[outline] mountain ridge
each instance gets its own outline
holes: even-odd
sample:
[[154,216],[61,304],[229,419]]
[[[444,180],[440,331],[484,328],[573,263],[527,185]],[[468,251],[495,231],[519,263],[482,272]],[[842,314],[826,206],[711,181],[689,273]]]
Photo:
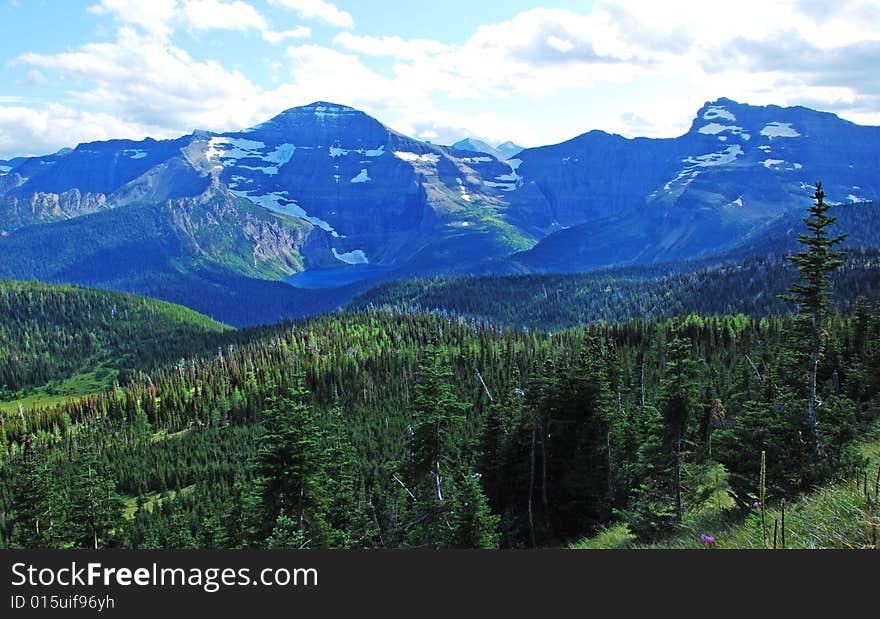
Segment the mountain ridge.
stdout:
[[[488,153],[430,144],[405,136],[356,108],[322,101],[288,109],[249,129],[223,133],[201,131],[169,140],[91,142],[44,156],[0,162],[0,277],[32,277],[162,295],[171,292],[162,282],[168,275],[237,281],[243,278],[297,284],[297,275],[310,272],[310,281],[326,277],[327,298],[350,294],[334,283],[338,279],[361,287],[384,280],[452,274],[571,271],[689,259],[723,252],[786,213],[806,206],[813,181],[824,180],[830,201],[838,203],[880,199],[880,127],[864,127],[806,107],[753,106],[722,98],[704,103],[687,133],[677,138],[628,138],[595,129],[559,144],[526,149],[505,162]],[[102,231],[71,269],[62,253],[98,229]],[[163,266],[138,272],[138,243]],[[87,225],[65,225],[87,216]],[[156,221],[142,230],[133,222]],[[314,299],[315,292],[293,297]]]

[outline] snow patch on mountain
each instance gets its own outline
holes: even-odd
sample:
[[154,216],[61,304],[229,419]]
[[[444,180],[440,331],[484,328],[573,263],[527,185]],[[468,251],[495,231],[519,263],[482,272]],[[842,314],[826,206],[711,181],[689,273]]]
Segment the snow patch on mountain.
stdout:
[[344,263],[352,265],[365,265],[369,264],[369,260],[364,251],[362,250],[355,250],[351,252],[343,253],[339,253],[334,247],[332,251],[335,258]]
[[273,152],[263,157],[264,161],[275,163],[280,167],[288,163],[291,159],[297,149],[297,147],[291,144],[283,144],[275,148]]
[[253,166],[248,166],[240,165],[236,168],[243,169],[254,171],[258,171],[270,176],[274,176],[278,174],[278,167],[272,166],[261,167]]
[[682,190],[688,186],[699,176],[700,172],[699,170],[692,168],[687,168],[681,172],[673,179],[664,185],[664,191],[668,193],[672,193],[674,185],[681,185]]
[[395,151],[393,155],[402,160],[412,163],[416,162],[433,163],[439,162],[440,156],[434,153],[420,154],[403,151]]
[[751,139],[751,135],[742,128],[743,127],[732,125],[721,125],[723,124],[713,122],[699,129],[698,132],[704,135],[719,135],[719,140],[723,141],[727,141],[727,137],[718,134],[728,133],[734,136],[738,136],[742,139],[747,141]]
[[351,153],[356,153],[363,156],[375,158],[383,156],[385,152],[385,146],[381,144],[378,148],[372,149],[345,149],[340,147],[334,146],[329,149],[330,158],[336,158],[349,155]]
[[313,107],[312,110],[314,114],[321,123],[325,122],[326,120],[341,117],[350,114],[355,111],[351,108],[340,106],[326,105],[322,104]]
[[723,132],[730,130],[742,130],[742,127],[724,125],[717,123],[711,123],[699,129],[699,133],[706,135],[716,135]]
[[122,154],[130,159],[136,160],[145,158],[149,155],[146,151],[139,149],[128,149],[122,151]]
[[682,161],[697,167],[712,167],[726,165],[733,163],[739,156],[743,154],[743,148],[739,145],[734,145],[721,152],[708,154],[695,157],[690,157]]
[[362,169],[360,173],[349,182],[356,184],[371,182],[372,180],[370,177],[367,169]]
[[736,116],[734,115],[725,108],[721,106],[710,106],[703,115],[703,120],[710,120],[721,119],[729,121],[737,121]]
[[773,122],[762,128],[761,135],[762,135],[771,139],[778,138],[791,138],[800,137],[801,134],[793,127],[791,123]]
[[763,161],[763,165],[768,169],[776,168],[785,164],[785,160],[772,159],[768,159]]
[[318,218],[309,216],[306,211],[293,200],[286,196],[287,191],[279,191],[266,194],[259,194],[255,191],[241,191],[229,189],[233,194],[246,199],[254,204],[270,211],[304,220],[338,238],[338,234],[329,223]]
[[214,161],[220,159],[227,159],[237,160],[247,158],[262,157],[261,153],[265,148],[265,144],[262,142],[238,138],[216,137],[209,140],[205,156],[210,161]]
[[242,184],[251,184],[255,181],[252,179],[238,175],[233,175],[230,180],[232,181],[228,183],[229,187],[233,189],[237,187]]
[[467,202],[471,202],[472,198],[468,191],[466,186],[461,178],[456,178],[459,187],[461,198]]
[[12,170],[12,167],[8,166],[0,166],[0,174],[6,174]]

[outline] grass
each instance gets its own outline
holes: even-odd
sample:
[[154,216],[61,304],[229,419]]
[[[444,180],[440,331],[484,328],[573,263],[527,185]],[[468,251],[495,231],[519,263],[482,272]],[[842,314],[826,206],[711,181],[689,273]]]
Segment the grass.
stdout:
[[20,392],[17,397],[0,400],[0,411],[11,413],[17,413],[20,405],[26,410],[31,410],[35,408],[47,408],[70,400],[100,393],[111,386],[116,375],[116,371],[101,367],[90,371],[77,374],[60,382],[55,382],[24,392]]
[[[863,477],[825,486],[785,507],[785,549],[877,549],[880,535],[880,499],[877,495],[876,481],[880,464],[880,426],[860,449],[868,462],[868,481]],[[756,510],[744,520],[724,524],[711,531],[683,530],[671,537],[650,545],[637,545],[625,524],[612,525],[602,530],[596,535],[571,545],[571,549],[582,550],[638,548],[661,549],[702,549],[700,535],[704,533],[716,537],[718,549],[763,549],[760,515]],[[768,548],[772,548],[774,522],[780,522],[776,548],[781,548],[781,510],[778,505],[766,510]]]
[[627,523],[621,523],[601,529],[595,536],[580,541],[571,545],[569,549],[578,550],[597,550],[624,549],[633,547],[636,538],[630,531]]
[[[151,512],[155,509],[161,507],[163,500],[163,494],[158,492],[153,492],[143,496],[144,502],[143,509]],[[137,510],[138,497],[129,496],[125,498],[125,506],[123,512],[124,517],[129,520],[133,519]],[[165,500],[172,501],[179,496],[185,496],[195,490],[197,485],[193,484],[177,490],[171,490],[165,493]]]

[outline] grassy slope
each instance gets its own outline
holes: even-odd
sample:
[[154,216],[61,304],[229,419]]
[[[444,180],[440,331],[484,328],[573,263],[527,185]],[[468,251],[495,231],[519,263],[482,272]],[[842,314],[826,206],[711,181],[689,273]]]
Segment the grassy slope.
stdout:
[[[880,426],[872,434],[872,438],[862,446],[862,452],[868,461],[867,485],[864,477],[822,487],[786,507],[785,522],[786,549],[876,549],[880,532],[880,498],[878,494],[878,476],[880,472]],[[760,513],[756,510],[743,521],[733,522],[719,530],[708,531],[686,530],[673,537],[648,546],[638,546],[624,523],[610,526],[592,537],[571,545],[574,550],[600,550],[634,548],[665,549],[702,549],[700,535],[704,533],[716,537],[718,549],[759,549],[763,547]],[[781,519],[780,507],[776,505],[766,511],[767,548],[772,548],[774,522]],[[781,548],[781,527],[776,544]]]
[[50,405],[71,398],[98,392],[111,385],[122,368],[144,368],[156,362],[166,362],[191,353],[190,348],[205,348],[215,337],[230,331],[229,327],[188,309],[168,303],[127,294],[62,285],[0,280],[0,305],[4,310],[0,320],[0,364],[15,365],[22,375],[49,359],[53,366],[44,384],[28,384],[16,390],[0,388],[0,410],[17,410],[20,403],[25,408]]

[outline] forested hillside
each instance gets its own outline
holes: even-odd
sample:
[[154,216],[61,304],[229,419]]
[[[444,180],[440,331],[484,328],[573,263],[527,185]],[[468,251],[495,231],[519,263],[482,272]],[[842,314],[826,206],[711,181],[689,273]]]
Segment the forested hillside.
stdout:
[[[821,454],[814,457],[806,425],[805,375],[790,366],[799,362],[790,341],[793,322],[735,316],[593,327],[548,337],[427,316],[376,313],[324,318],[263,335],[256,342],[176,366],[97,397],[5,419],[2,514],[5,543],[30,546],[93,545],[149,547],[229,547],[280,545],[367,547],[501,545],[508,547],[555,544],[585,536],[618,513],[647,541],[676,525],[675,466],[670,433],[681,429],[681,518],[700,517],[711,507],[705,487],[729,497],[723,510],[746,510],[757,493],[761,451],[767,451],[769,496],[777,500],[859,467],[852,443],[875,416],[880,382],[880,312],[861,304],[854,318],[834,318],[819,375],[824,401],[819,409]],[[110,491],[108,505],[88,506],[78,494],[84,468],[95,473],[88,481]],[[77,533],[83,510],[99,523]],[[291,513],[308,515],[306,526],[281,518]],[[272,496],[292,502],[279,511]],[[300,444],[309,458],[296,458]]]
[[[708,268],[689,263],[610,269],[581,274],[535,275],[500,277],[460,277],[388,282],[359,295],[346,307],[354,311],[372,308],[448,313],[474,317],[509,326],[556,330],[596,321],[619,322],[635,318],[660,319],[692,313],[713,314],[743,313],[754,317],[789,314],[794,307],[780,298],[797,279],[797,270],[783,256],[755,258]],[[834,291],[837,308],[849,313],[860,296],[876,300],[880,294],[880,252],[875,249],[858,249],[850,252],[841,270],[834,275]]]
[[64,381],[80,373],[102,370],[110,384],[122,373],[154,366],[203,351],[230,328],[184,307],[126,294],[68,286],[0,280],[0,400],[11,399],[15,394],[56,381]]

